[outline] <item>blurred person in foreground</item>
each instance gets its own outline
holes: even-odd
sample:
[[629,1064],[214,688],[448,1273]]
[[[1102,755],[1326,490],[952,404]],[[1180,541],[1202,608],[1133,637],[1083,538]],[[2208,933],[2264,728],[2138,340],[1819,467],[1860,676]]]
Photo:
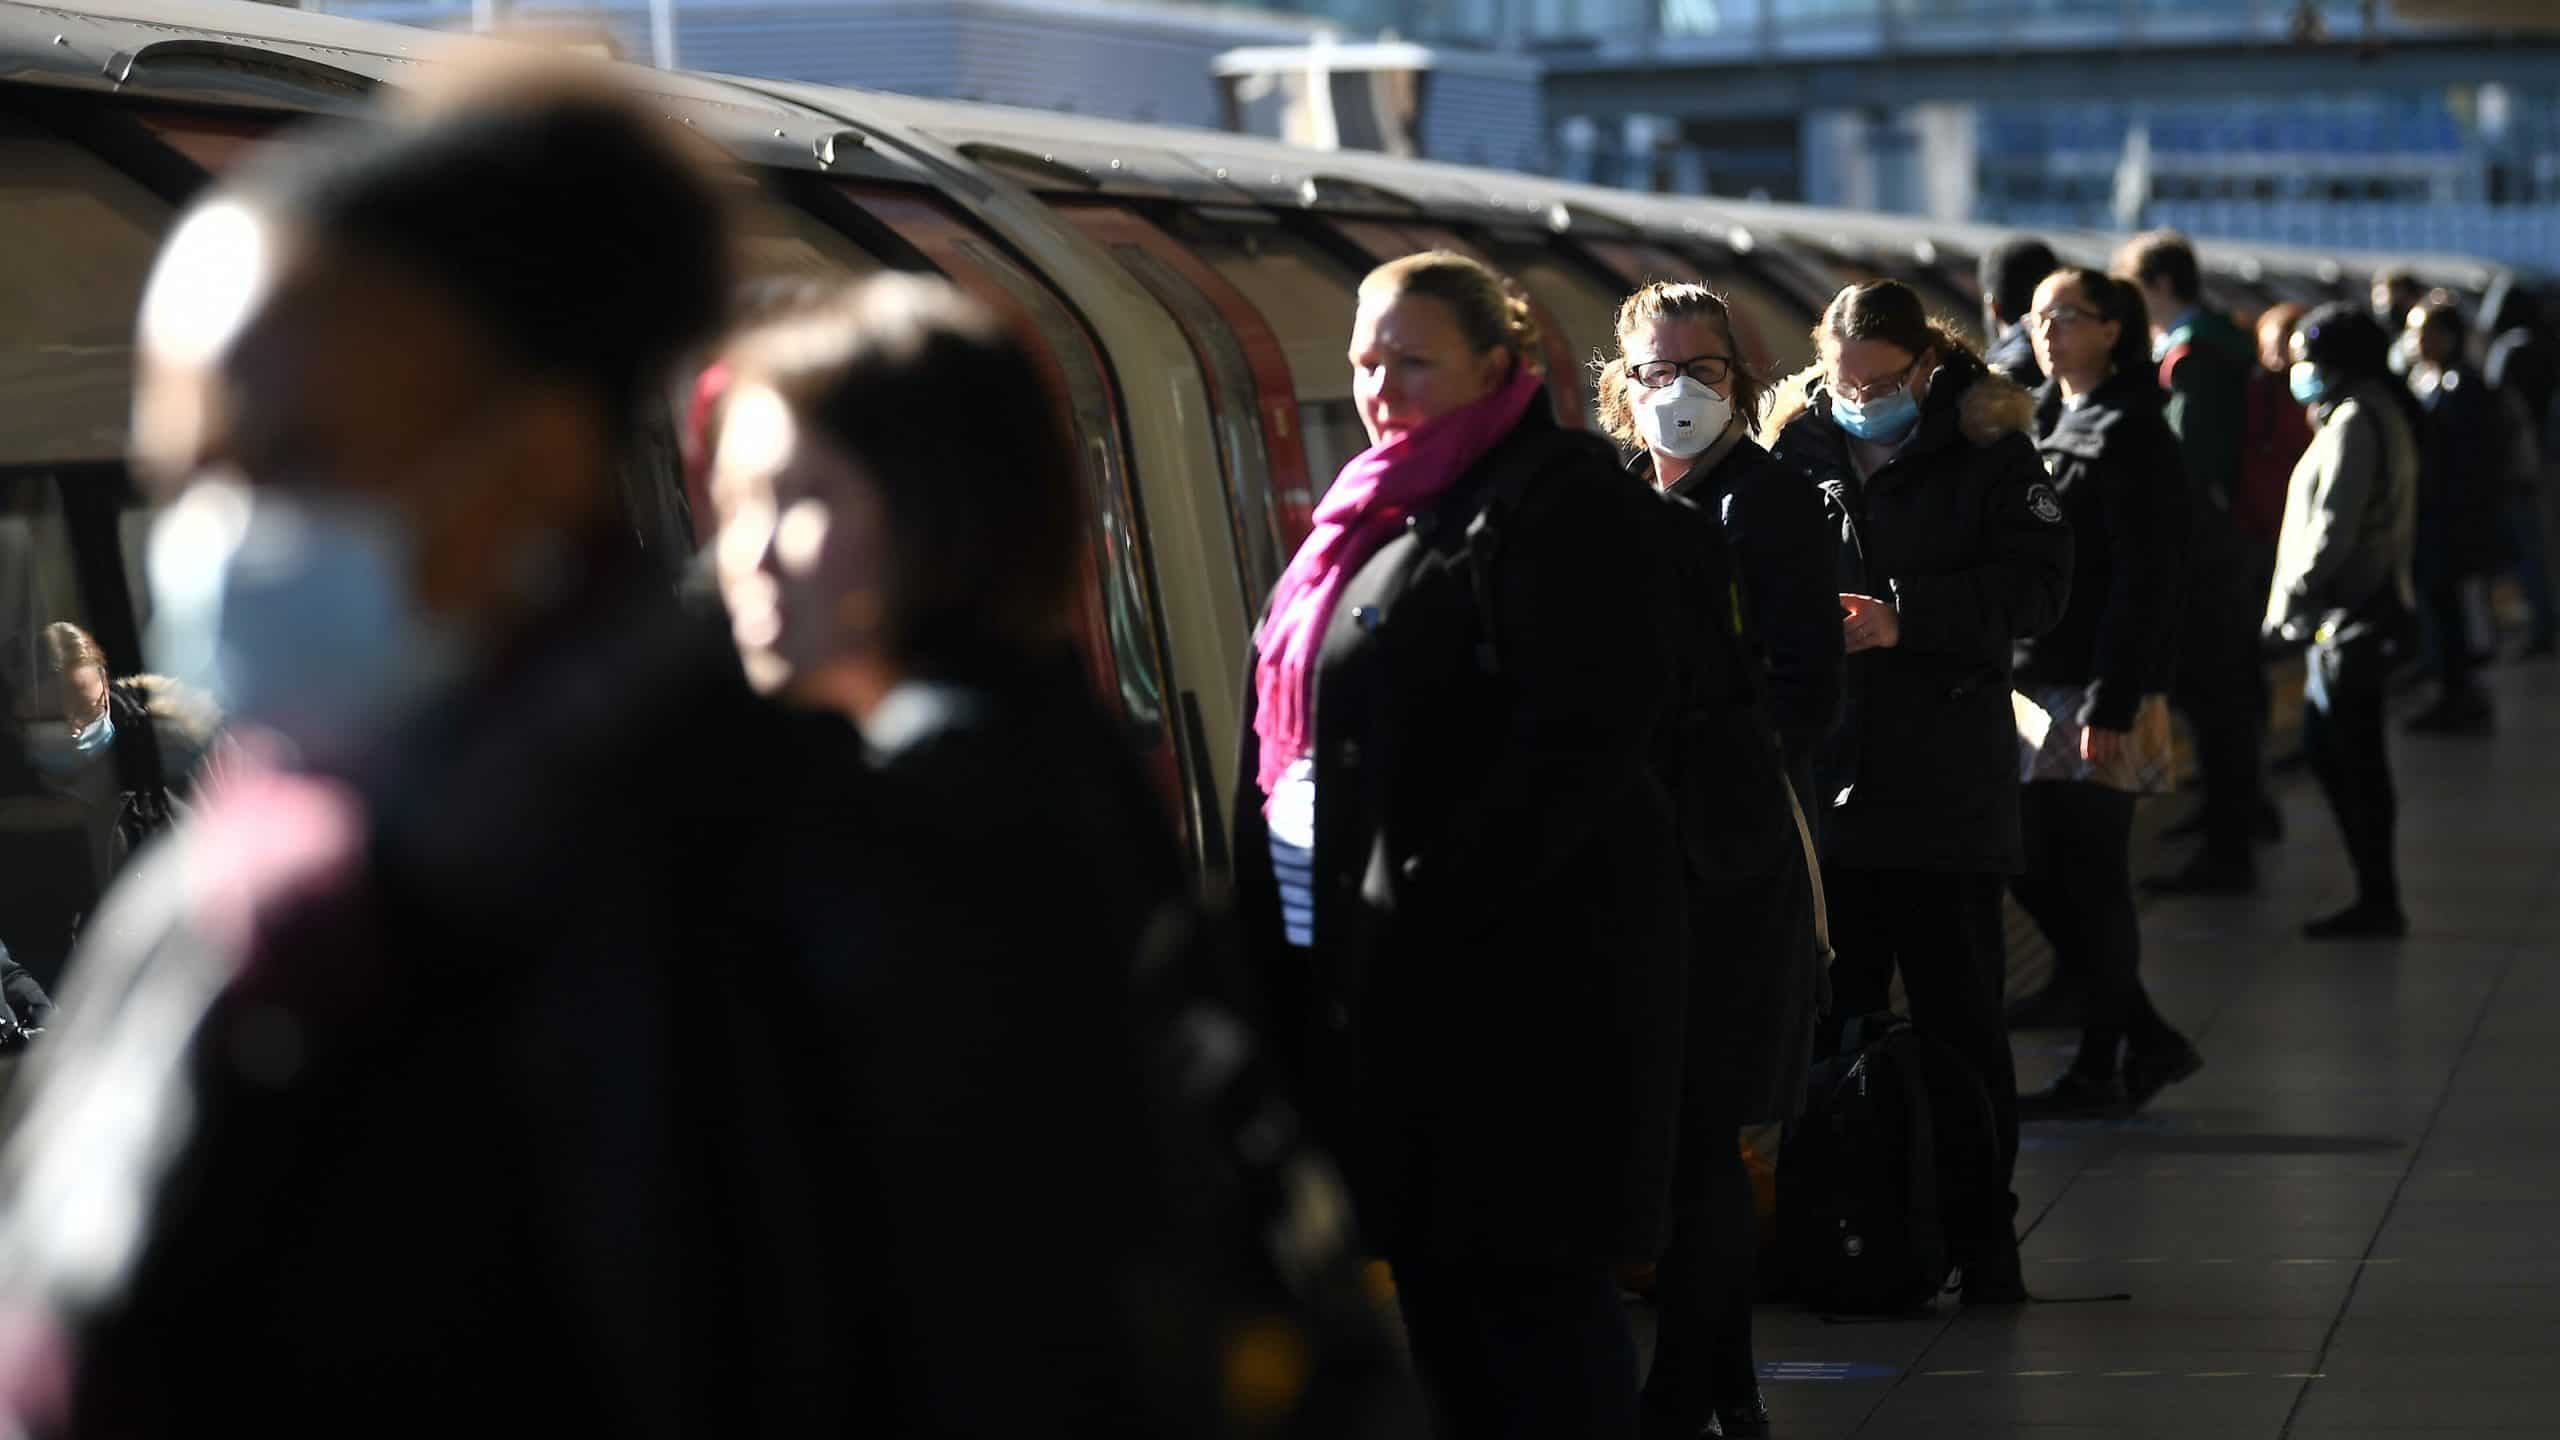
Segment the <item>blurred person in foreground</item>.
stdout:
[[1540,352],[1525,302],[1477,260],[1433,251],[1382,264],[1363,279],[1347,345],[1355,396],[1372,444],[1336,478],[1255,633],[1236,807],[1237,904],[1247,943],[1319,1134],[1342,1158],[1366,1228],[1389,1260],[1414,1359],[1443,1440],[1633,1437],[1637,1427],[1637,1357],[1614,1279],[1618,1264],[1654,1261],[1666,1236],[1686,981],[1685,906],[1669,801],[1655,764],[1674,670],[1654,495],[1625,474],[1603,441],[1558,427],[1530,358]]
[[2389,340],[2389,368],[2394,375],[2404,375],[2416,359],[2415,339],[2409,330],[2411,313],[2426,297],[2426,287],[2413,271],[2398,266],[2376,272],[2369,288],[2369,302],[2373,316]]
[[2202,775],[2201,848],[2184,867],[2145,883],[2160,894],[2231,894],[2252,891],[2257,882],[2254,840],[2277,833],[2281,822],[2264,788],[2261,763],[2269,696],[2253,630],[2260,593],[2235,510],[2244,485],[2248,382],[2256,367],[2252,340],[2204,300],[2200,265],[2191,243],[2176,231],[2140,235],[2119,253],[2112,271],[2138,288],[2148,313],[2159,384],[2168,394],[2165,417],[2180,443],[2191,514],[2173,700],[2190,718]]
[[[750,683],[788,705],[850,723],[863,763],[812,770],[804,781],[816,810],[841,812],[854,836],[773,859],[807,903],[792,934],[849,992],[843,1131],[861,1217],[883,1238],[861,1304],[890,1434],[1375,1435],[1401,1390],[1376,1315],[1366,1325],[1313,1275],[1297,1298],[1243,1305],[1216,1238],[1213,1188],[1176,1185],[1187,1140],[1155,1120],[1172,1086],[1152,1071],[1154,1010],[1199,1040],[1184,1079],[1250,1068],[1252,1034],[1209,977],[1173,973],[1197,959],[1159,949],[1188,910],[1185,864],[1163,807],[1090,681],[1072,640],[1084,522],[1068,435],[1034,359],[991,313],[939,280],[897,274],[816,295],[804,309],[754,323],[724,350],[709,430],[718,576]],[[1275,1186],[1339,1214],[1327,1170],[1291,1138],[1295,1114],[1249,1077],[1217,1083],[1275,1154],[1255,1165]],[[1283,1208],[1301,1270],[1352,1276],[1348,1231]],[[1264,1386],[1220,1386],[1218,1376],[1294,1355]],[[974,425],[989,393],[1013,403],[1005,426]],[[869,837],[862,875],[848,875],[842,852]],[[1006,871],[1001,899],[989,897],[990,867]]]
[[2163,418],[2141,297],[2131,284],[2090,269],[2069,266],[2043,280],[2029,318],[2041,367],[2052,377],[2037,394],[2037,442],[2070,521],[2075,553],[2070,600],[2052,630],[2019,642],[2016,675],[2026,868],[2010,889],[2055,944],[2057,963],[2086,978],[2090,994],[2078,1054],[2052,1087],[2019,1102],[2029,1116],[2112,1114],[2137,1108],[2203,1063],[2192,1044],[2160,1015],[2140,980],[2141,937],[2129,861],[2138,798],[2170,788],[2172,756],[2166,695],[2175,669],[2176,609],[2190,514],[2177,442]]
[[2505,411],[2468,357],[2468,329],[2456,304],[2428,302],[2410,312],[2409,329],[2415,338],[2416,358],[2405,378],[2426,419],[2419,432],[2422,457],[2412,567],[2437,678],[2436,700],[2406,725],[2415,734],[2481,735],[2494,730],[2494,709],[2478,679],[2466,593],[2473,580],[2494,573],[2501,561],[2516,436]]
[[2045,241],[2031,236],[2014,236],[1995,245],[1980,255],[1978,271],[1984,306],[1985,334],[1991,338],[1984,357],[1986,365],[1995,373],[2027,389],[2035,389],[2046,381],[2026,322],[2038,285],[2061,264]]
[[2295,397],[2311,409],[2317,430],[2293,477],[2263,629],[2271,644],[2308,649],[2304,751],[2339,824],[2355,874],[2356,898],[2346,909],[2305,924],[2312,939],[2392,938],[2406,933],[2395,860],[2396,797],[2389,766],[2385,711],[2388,676],[2417,649],[2412,570],[2424,413],[2390,369],[2387,334],[2363,310],[2341,301],[2313,310],[2293,332],[2290,383]]
[[826,985],[794,964],[762,856],[800,839],[777,814],[795,743],[747,690],[717,629],[688,625],[630,541],[618,473],[643,405],[662,402],[676,358],[717,322],[727,239],[714,187],[681,135],[580,75],[465,75],[425,110],[257,157],[185,216],[161,253],[142,302],[137,469],[168,502],[151,539],[158,659],[224,698],[247,755],[128,876],[78,974],[0,1158],[0,1304],[8,1313],[0,1392],[19,1424],[89,1434],[178,1435],[238,1422],[272,1433],[842,1433],[862,1418],[874,1373],[843,1310],[856,1267],[819,1102],[837,1089]]

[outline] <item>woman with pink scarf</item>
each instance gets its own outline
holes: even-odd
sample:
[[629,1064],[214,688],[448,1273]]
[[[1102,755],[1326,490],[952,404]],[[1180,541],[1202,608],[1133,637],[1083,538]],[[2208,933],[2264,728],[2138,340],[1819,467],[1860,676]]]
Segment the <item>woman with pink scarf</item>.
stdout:
[[1313,1125],[1346,1168],[1367,1233],[1391,1266],[1414,1357],[1443,1437],[1634,1437],[1637,1371],[1611,1268],[1655,1257],[1664,1237],[1683,1007],[1683,911],[1668,802],[1653,769],[1674,664],[1655,500],[1595,437],[1559,429],[1524,356],[1538,353],[1524,306],[1479,262],[1436,251],[1382,265],[1363,282],[1349,352],[1362,419],[1374,443],[1336,478],[1256,631],[1237,811],[1238,904],[1283,1054],[1296,1069]]

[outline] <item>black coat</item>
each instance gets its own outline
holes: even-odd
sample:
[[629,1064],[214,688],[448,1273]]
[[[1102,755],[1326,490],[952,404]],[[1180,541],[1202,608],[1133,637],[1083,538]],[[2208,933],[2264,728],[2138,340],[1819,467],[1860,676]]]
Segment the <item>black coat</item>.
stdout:
[[[1682,1143],[1732,1145],[1736,1126],[1791,1120],[1803,1107],[1823,977],[1814,934],[1811,878],[1789,789],[1788,758],[1769,720],[1760,652],[1748,625],[1745,590],[1726,530],[1674,487],[1665,501],[1665,528],[1677,542],[1678,573],[1692,626],[1680,712],[1662,762],[1688,862],[1690,977],[1685,1069],[1688,1115]],[[1834,595],[1823,585],[1823,604],[1836,610]]]
[[1987,348],[1984,358],[1987,367],[1994,373],[2024,388],[2034,389],[2044,384],[2046,379],[2034,350],[2029,332],[2023,323],[2008,329]]
[[2076,407],[2066,405],[2058,384],[2049,381],[2036,397],[2037,446],[2070,523],[2073,551],[2070,598],[2060,619],[2044,634],[2021,639],[2016,646],[2016,681],[2095,687],[2079,722],[2107,730],[2129,731],[2143,696],[2168,693],[2174,677],[2182,576],[2190,513],[2180,444],[2163,417],[2163,396],[2149,371],[2113,376]]
[[1838,531],[1821,492],[1803,484],[1800,474],[1776,463],[1762,447],[1745,437],[1708,472],[1692,471],[1668,488],[1668,495],[1691,502],[1722,521],[1741,578],[1747,623],[1767,666],[1767,706],[1788,757],[1790,774],[1805,782],[1814,752],[1838,722],[1843,679],[1843,631],[1833,576],[1837,567]]
[[2517,437],[2510,415],[2476,371],[2464,366],[2445,372],[2431,389],[2417,391],[2425,422],[2419,431],[2422,458],[2414,565],[2420,584],[2440,584],[2493,569],[2503,556],[2505,519],[2511,493],[2511,458]]
[[1658,499],[1626,476],[1601,441],[1563,431],[1536,405],[1511,433],[1364,565],[1345,589],[1318,652],[1314,736],[1317,785],[1314,948],[1302,953],[1285,945],[1255,763],[1253,688],[1247,684],[1236,830],[1237,902],[1253,960],[1319,1131],[1345,1163],[1366,1229],[1388,1253],[1584,1263],[1650,1258],[1662,1246],[1675,1124],[1685,980],[1681,883],[1668,800],[1652,765],[1670,674]]
[[1848,657],[1843,723],[1818,762],[1816,785],[1824,859],[1848,867],[2012,873],[2023,863],[2014,713],[2009,696],[2014,643],[2054,624],[2070,592],[2071,533],[2026,430],[2033,408],[2030,395],[1959,352],[1941,365],[1930,387],[1916,431],[1871,480],[1861,481],[1815,371],[1783,383],[1773,455],[1828,491],[1844,514],[1838,589],[1892,600],[1900,613],[1901,643]]

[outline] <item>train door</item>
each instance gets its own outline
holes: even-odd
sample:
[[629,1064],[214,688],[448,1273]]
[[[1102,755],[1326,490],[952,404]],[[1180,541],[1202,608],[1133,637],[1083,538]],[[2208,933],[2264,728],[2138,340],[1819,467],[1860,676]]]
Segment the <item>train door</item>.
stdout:
[[0,214],[8,215],[9,263],[0,267],[0,940],[48,986],[57,977],[76,922],[94,905],[109,876],[118,797],[128,785],[113,751],[86,750],[71,728],[53,657],[53,626],[76,626],[105,650],[111,675],[141,670],[136,616],[118,587],[118,512],[127,496],[123,462],[131,406],[132,334],[141,288],[175,207],[81,146],[0,107]]
[[1296,386],[1282,339],[1248,297],[1208,261],[1134,210],[1112,205],[1078,205],[1064,208],[1065,217],[1113,255],[1171,315],[1188,340],[1206,383],[1246,613],[1255,615],[1311,525],[1314,495],[1310,482],[1307,444],[1297,419]]

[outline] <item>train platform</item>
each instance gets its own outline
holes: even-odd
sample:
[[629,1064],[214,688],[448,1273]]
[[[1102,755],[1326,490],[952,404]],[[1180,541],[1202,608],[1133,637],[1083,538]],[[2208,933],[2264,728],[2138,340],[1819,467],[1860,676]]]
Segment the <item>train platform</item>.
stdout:
[[[2306,943],[2299,923],[2349,899],[2348,863],[2309,774],[2279,775],[2287,838],[2262,854],[2262,892],[2246,899],[2162,899],[2144,908],[2146,976],[2163,1011],[2197,1041],[2208,1067],[2128,1122],[2029,1125],[2018,1171],[2026,1282],[2055,1300],[2129,1293],[2131,1300],[1967,1311],[1950,1298],[1917,1319],[1835,1324],[1788,1305],[1762,1307],[1757,1346],[1777,1433],[1792,1440],[2136,1440],[2374,1440],[2387,1436],[2560,1435],[2560,1222],[2560,712],[2560,666],[2524,661],[2487,672],[2500,711],[2494,739],[2393,738],[2410,937],[2399,942]],[[2022,1089],[2047,1084],[2072,1055],[2069,1033],[2015,1034]]]

